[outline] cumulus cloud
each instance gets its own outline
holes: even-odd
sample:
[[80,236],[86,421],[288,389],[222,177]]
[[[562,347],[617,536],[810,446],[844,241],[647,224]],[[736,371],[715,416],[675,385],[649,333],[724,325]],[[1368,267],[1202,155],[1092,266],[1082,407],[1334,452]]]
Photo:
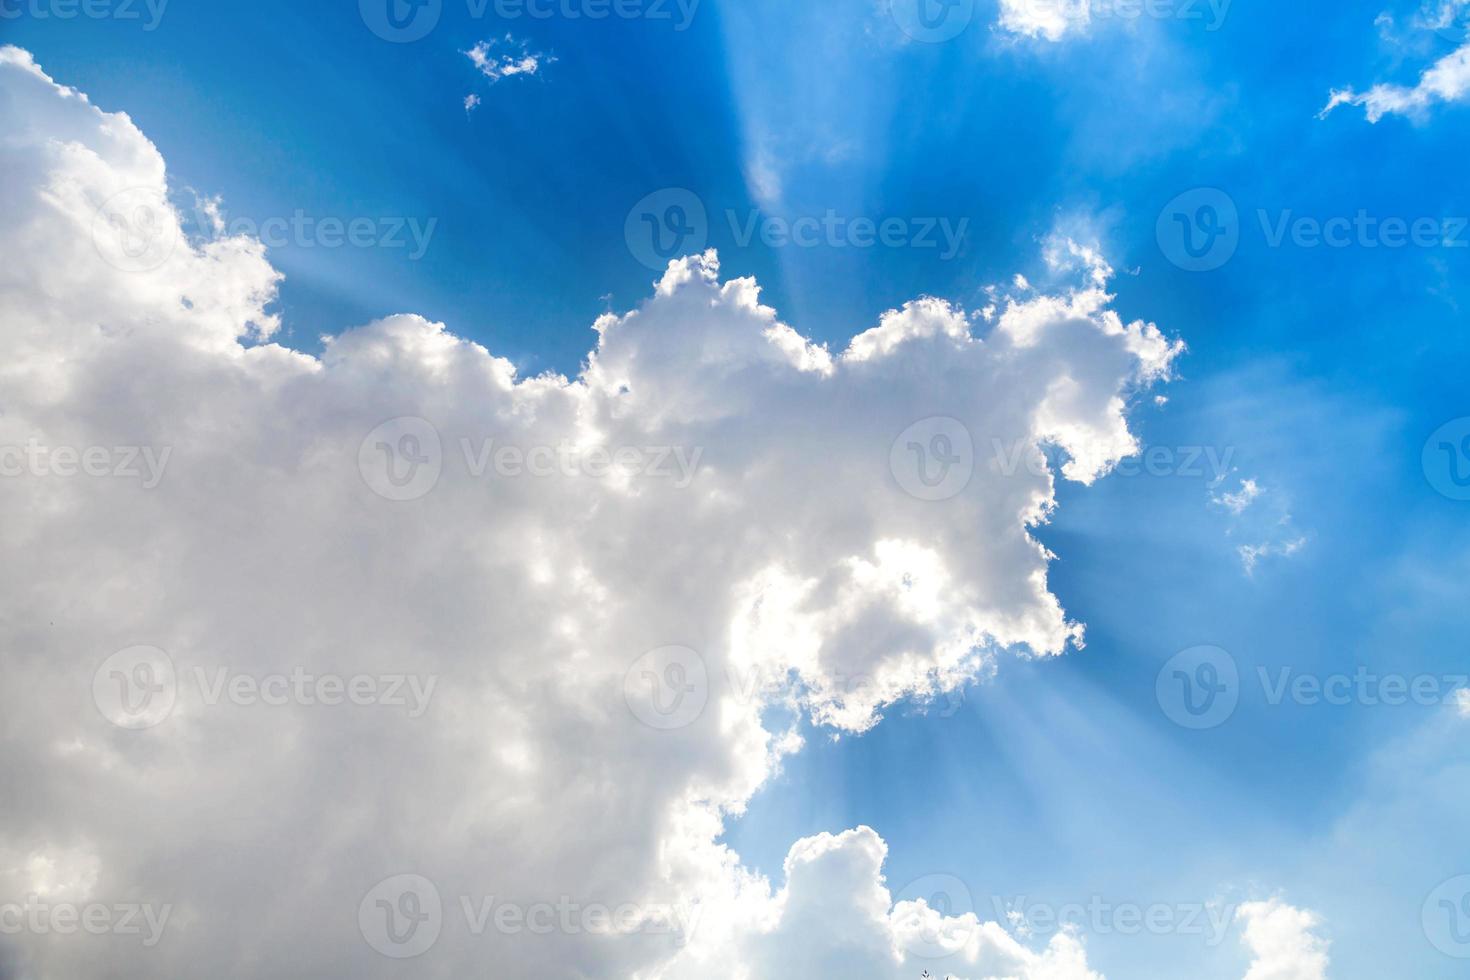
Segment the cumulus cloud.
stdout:
[[1082,942],[1070,932],[1059,932],[1042,950],[1028,948],[993,921],[981,921],[970,908],[938,910],[931,901],[971,905],[967,889],[958,880],[936,876],[929,882],[938,892],[910,897],[891,895],[881,872],[888,848],[874,830],[864,827],[837,835],[823,834],[799,841],[785,858],[785,887],[746,903],[730,928],[699,938],[658,976],[725,976],[726,963],[740,963],[749,977],[853,977],[862,980],[915,980],[929,969],[974,980],[1103,980],[1088,968]]
[[[1391,83],[1378,83],[1362,93],[1352,88],[1332,91],[1328,102],[1318,117],[1324,118],[1340,105],[1362,106],[1369,121],[1374,124],[1390,113],[1421,119],[1435,104],[1462,101],[1470,92],[1470,42],[1441,58],[1423,72],[1416,84],[1409,86]],[[1442,0],[1438,4],[1427,5],[1416,22],[1421,28],[1464,40],[1466,18],[1470,16],[1470,0]]]
[[1277,899],[1248,903],[1238,908],[1237,917],[1242,929],[1242,941],[1249,950],[1253,958],[1244,980],[1326,980],[1329,962],[1327,941],[1316,934],[1323,922],[1314,913],[1290,906]]
[[[1123,320],[1092,271],[1075,288],[1008,301],[982,337],[966,312],[935,298],[905,304],[835,354],[782,322],[751,279],[723,279],[714,253],[675,260],[639,308],[597,321],[597,344],[578,377],[519,377],[511,363],[415,314],[398,314],[328,336],[318,358],[274,344],[276,273],[258,240],[184,234],[158,151],[129,120],[50,80],[24,51],[0,48],[4,224],[0,232],[1,505],[0,582],[18,616],[0,618],[0,780],[7,788],[8,892],[70,881],[85,902],[169,909],[161,942],[29,932],[2,940],[23,976],[391,977],[414,952],[414,975],[635,976],[774,977],[831,962],[852,978],[910,976],[914,938],[936,935],[967,977],[1091,978],[1079,941],[1066,935],[1035,951],[976,921],[887,894],[879,875],[886,846],[871,829],[798,841],[778,889],[719,839],[803,736],[773,705],[834,731],[864,732],[894,703],[950,692],[992,669],[1009,648],[1058,655],[1084,636],[1047,587],[1049,554],[1030,533],[1055,508],[1054,475],[1045,465],[1004,470],[975,450],[999,442],[1065,450],[1061,477],[1089,484],[1137,449],[1126,410],[1169,372],[1180,347],[1147,322]],[[153,488],[129,474],[168,452]]]

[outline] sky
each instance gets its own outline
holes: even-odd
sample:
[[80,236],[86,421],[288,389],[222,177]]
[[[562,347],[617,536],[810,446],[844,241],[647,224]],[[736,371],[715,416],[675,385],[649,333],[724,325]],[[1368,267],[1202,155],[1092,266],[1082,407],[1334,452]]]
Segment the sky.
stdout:
[[[1469,409],[1464,305],[1470,304],[1470,38],[1467,0],[1278,4],[1257,0],[363,0],[359,3],[0,0],[0,243],[0,499],[2,503],[0,980],[77,976],[440,977],[488,967],[566,977],[771,977],[1293,980],[1461,977],[1470,958]],[[555,903],[637,910],[621,927],[561,916],[544,934],[512,923]],[[365,703],[334,704],[292,672],[366,683]],[[108,911],[98,935],[68,934],[54,915],[64,905]],[[59,448],[100,453],[98,473],[71,474]],[[138,905],[141,938],[115,920]]]

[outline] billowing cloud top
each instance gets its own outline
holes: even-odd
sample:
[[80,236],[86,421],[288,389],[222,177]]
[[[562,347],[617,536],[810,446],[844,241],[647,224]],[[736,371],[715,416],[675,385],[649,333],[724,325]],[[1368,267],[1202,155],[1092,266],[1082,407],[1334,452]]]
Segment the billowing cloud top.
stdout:
[[319,358],[270,343],[277,274],[251,238],[188,239],[169,201],[163,159],[131,122],[50,81],[23,51],[0,48],[1,288],[2,581],[13,614],[0,618],[8,826],[0,847],[0,891],[45,904],[146,908],[143,940],[121,930],[87,943],[52,931],[0,936],[18,976],[388,977],[412,954],[415,976],[623,976],[780,977],[908,977],[937,962],[969,977],[1091,978],[1075,937],[1028,949],[997,926],[892,896],[880,876],[886,845],[868,828],[796,842],[779,885],[749,872],[718,837],[812,724],[861,733],[898,699],[929,699],[980,677],[1006,648],[1057,655],[1083,636],[1047,589],[1048,554],[1028,532],[1055,504],[1041,446],[1066,449],[1065,477],[1088,483],[1136,448],[1124,416],[1132,395],[1167,375],[1180,344],[1107,308],[1106,269],[1092,258],[1077,288],[1012,302],[983,337],[963,310],[926,298],[889,313],[838,354],[809,342],[760,303],[754,280],[723,280],[713,253],[676,260],[639,309],[597,322],[598,342],[579,377],[519,378],[510,363],[416,315],[397,315],[329,337]]

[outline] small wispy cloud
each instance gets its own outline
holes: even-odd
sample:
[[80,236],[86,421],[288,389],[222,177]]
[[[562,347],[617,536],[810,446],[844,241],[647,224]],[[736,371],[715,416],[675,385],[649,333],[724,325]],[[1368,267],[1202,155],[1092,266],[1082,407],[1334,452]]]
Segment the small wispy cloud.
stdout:
[[[537,75],[545,67],[557,61],[554,56],[540,53],[531,53],[524,42],[518,42],[508,33],[504,38],[481,41],[468,51],[463,52],[481,74],[492,81],[523,75]],[[508,47],[515,50],[503,50]]]
[[464,98],[463,102],[464,108],[467,114],[472,113],[481,103],[481,96],[471,93]]
[[1209,495],[1210,504],[1227,512],[1231,517],[1230,536],[1253,537],[1257,543],[1239,545],[1236,550],[1247,576],[1253,576],[1260,562],[1267,558],[1290,558],[1300,553],[1308,545],[1308,537],[1297,529],[1285,495],[1260,484],[1255,478],[1238,478],[1236,490],[1224,490],[1226,476],[1222,476],[1211,484]]
[[1232,514],[1240,516],[1254,501],[1260,497],[1263,491],[1255,479],[1245,479],[1240,482],[1240,488],[1235,492],[1211,493],[1212,502],[1227,509]]
[[1244,545],[1239,547],[1238,551],[1247,575],[1253,574],[1260,559],[1273,556],[1286,558],[1294,556],[1307,545],[1306,537],[1298,537],[1280,543],[1266,542],[1256,545]]

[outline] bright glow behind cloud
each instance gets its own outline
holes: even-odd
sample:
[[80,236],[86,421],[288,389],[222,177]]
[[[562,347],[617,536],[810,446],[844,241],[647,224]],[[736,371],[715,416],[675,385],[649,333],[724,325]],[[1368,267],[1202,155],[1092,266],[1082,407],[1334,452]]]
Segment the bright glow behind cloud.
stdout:
[[[995,926],[896,900],[880,879],[886,844],[868,828],[796,842],[781,887],[751,873],[718,837],[801,738],[763,721],[768,703],[787,702],[817,724],[860,733],[896,701],[950,692],[989,669],[1006,646],[1057,655],[1083,636],[1047,588],[1048,554],[1027,531],[1055,507],[1049,472],[999,466],[989,446],[1060,444],[1071,456],[1064,477],[1090,483],[1137,447],[1124,414],[1131,398],[1167,375],[1180,346],[1109,309],[1105,266],[1090,253],[1076,289],[1009,302],[983,337],[962,310],[929,298],[889,313],[835,356],[780,321],[748,279],[722,281],[714,254],[675,261],[639,309],[598,321],[598,344],[580,378],[518,378],[509,363],[415,315],[397,315],[333,336],[318,359],[271,344],[276,274],[253,239],[185,240],[168,206],[163,159],[132,123],[49,81],[22,51],[0,49],[5,174],[0,445],[167,449],[157,483],[34,472],[0,482],[0,506],[28,518],[0,525],[4,590],[26,618],[0,621],[7,682],[0,697],[16,866],[84,885],[93,900],[169,904],[175,927],[157,947],[26,940],[19,949],[40,975],[398,976],[398,965],[370,947],[355,916],[381,880],[409,872],[431,882],[443,901],[441,929],[415,974],[459,977],[492,962],[507,975],[778,977],[792,969],[877,980],[917,975],[916,947],[943,941],[955,974],[1052,980],[1093,977],[1074,936],[1031,950]],[[211,702],[209,678],[286,676],[299,673],[426,679],[414,711],[384,706]],[[94,704],[93,677],[110,654],[142,644],[166,651],[177,673],[172,711],[142,732],[112,726]],[[473,929],[462,908],[497,899],[643,909],[621,925],[541,934]],[[917,451],[972,470],[941,495],[904,465]],[[504,474],[499,449],[572,460],[540,476]],[[675,466],[672,476],[592,462],[623,450]],[[685,718],[660,702],[671,664],[695,698]],[[395,447],[436,479],[395,482]]]

